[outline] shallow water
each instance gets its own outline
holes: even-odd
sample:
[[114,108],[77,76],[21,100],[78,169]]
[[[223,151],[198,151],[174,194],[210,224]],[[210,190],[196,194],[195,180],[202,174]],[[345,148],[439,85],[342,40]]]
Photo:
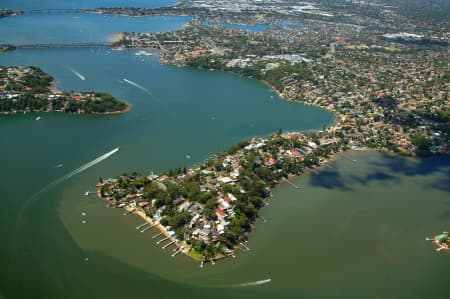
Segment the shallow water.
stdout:
[[[449,191],[450,161],[446,158],[415,160],[374,153],[350,153],[316,175],[305,176],[294,181],[302,187],[297,190],[285,184],[277,188],[269,206],[262,211],[265,221],[259,221],[249,241],[250,252],[237,254],[237,258],[200,269],[197,263],[183,256],[171,257],[171,249],[162,250],[151,237],[155,232],[140,233],[135,228],[142,221],[117,209],[107,209],[103,202],[83,195],[86,190],[93,190],[98,177],[115,176],[127,171],[158,172],[174,167],[188,166],[251,136],[268,134],[279,130],[302,130],[319,129],[333,122],[334,116],[329,112],[303,105],[283,102],[260,83],[222,73],[160,65],[158,56],[135,56],[136,51],[112,51],[103,49],[49,49],[45,50],[21,50],[0,54],[0,65],[38,65],[55,77],[61,90],[95,90],[106,91],[133,104],[133,109],[127,114],[107,116],[69,115],[52,113],[32,114],[0,117],[0,205],[0,232],[3,236],[0,254],[0,298],[135,298],[145,296],[161,298],[275,298],[444,298],[448,291],[450,261],[446,255],[437,253],[424,238],[448,229],[450,212]],[[73,171],[118,146],[120,150],[101,162],[72,176]],[[181,23],[174,19],[152,19],[151,28],[177,29]],[[76,41],[86,36],[74,31],[65,37],[64,30],[54,30],[53,41]],[[113,29],[129,26],[141,28],[140,24],[122,17]],[[25,38],[42,43],[48,36],[37,31]],[[108,20],[92,39],[110,34]],[[36,25],[26,28],[43,28],[41,16],[30,17]],[[11,40],[15,36],[4,33],[0,39]],[[82,16],[81,20],[88,25],[92,16]],[[76,5],[68,0],[57,5]],[[272,281],[262,285],[254,284],[268,279]],[[57,2],[45,1],[41,5],[52,5]],[[2,18],[0,26],[12,20]],[[85,3],[97,6],[92,0]]]

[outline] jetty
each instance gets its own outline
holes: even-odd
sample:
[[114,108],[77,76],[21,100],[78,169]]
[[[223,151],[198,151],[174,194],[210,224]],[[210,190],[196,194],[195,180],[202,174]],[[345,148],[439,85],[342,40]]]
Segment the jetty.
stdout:
[[244,243],[240,243],[240,245],[244,247],[246,250],[246,251],[250,251],[250,248],[245,245]]
[[180,253],[181,251],[182,253],[182,249],[181,248],[177,248],[179,249],[177,250],[170,256],[174,257]]
[[163,242],[169,239],[171,237],[166,237],[158,241],[157,242],[158,245]]
[[85,196],[88,196],[93,194],[97,194],[97,192],[92,192],[88,190],[88,191],[85,192]]
[[161,232],[159,233],[158,233],[151,237],[154,239],[158,237],[164,233]]
[[245,253],[246,252],[247,252],[245,249],[240,246],[238,247],[239,249],[240,250]]
[[169,246],[175,243],[177,241],[174,240],[172,241],[171,242],[167,244],[162,247],[163,250]]
[[148,225],[150,225],[150,223],[146,222],[136,227],[136,229],[140,229]]
[[142,230],[141,229],[141,233],[143,233],[147,231],[148,230],[149,230],[157,225],[158,224],[153,224],[147,227]]
[[300,187],[296,185],[287,179],[288,178],[283,177],[281,178],[289,184],[296,189],[299,189]]
[[356,159],[352,159],[343,154],[341,156],[351,161],[352,162],[357,162],[357,160]]

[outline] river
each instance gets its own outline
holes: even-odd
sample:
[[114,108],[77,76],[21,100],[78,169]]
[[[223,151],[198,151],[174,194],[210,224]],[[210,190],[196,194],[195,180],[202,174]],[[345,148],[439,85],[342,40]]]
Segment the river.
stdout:
[[[277,188],[269,206],[263,210],[264,221],[259,222],[249,241],[250,252],[238,254],[236,258],[200,269],[197,263],[183,256],[171,257],[171,249],[162,250],[151,237],[155,232],[140,233],[134,227],[143,222],[133,215],[125,216],[118,210],[105,208],[104,202],[83,195],[86,190],[92,190],[99,176],[116,176],[126,171],[159,172],[174,167],[188,166],[251,136],[263,136],[279,130],[304,130],[319,129],[332,123],[335,117],[327,111],[283,101],[258,82],[223,73],[161,65],[157,53],[151,56],[135,56],[136,51],[115,51],[104,49],[40,49],[0,53],[0,65],[37,65],[55,77],[61,90],[95,90],[108,92],[134,105],[128,114],[105,116],[73,115],[41,113],[39,122],[35,115],[1,116],[0,121],[0,191],[0,231],[2,238],[0,251],[0,298],[135,298],[146,296],[161,298],[343,298],[444,298],[448,290],[448,256],[438,254],[423,238],[449,228],[449,184],[450,161],[445,158],[414,160],[369,152],[348,154],[317,175],[305,176],[297,180],[299,191],[285,184]],[[66,17],[45,15],[29,15],[0,19],[0,42],[66,42],[106,40],[117,30],[147,31],[172,30],[179,28],[188,20],[178,17],[144,18],[108,17],[79,14]],[[82,7],[111,6],[121,1],[86,1],[81,2],[65,1],[42,1],[42,7]],[[121,149],[109,158],[69,178],[67,174],[117,147]],[[26,1],[3,1],[6,7],[25,9],[36,4]],[[80,32],[77,28],[90,28],[96,23],[96,30]],[[145,1],[134,1],[138,6]]]

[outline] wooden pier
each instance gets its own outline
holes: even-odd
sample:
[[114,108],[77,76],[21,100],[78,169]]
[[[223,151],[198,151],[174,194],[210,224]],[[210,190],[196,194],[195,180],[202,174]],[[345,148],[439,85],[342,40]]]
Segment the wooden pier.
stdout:
[[148,225],[149,225],[151,224],[147,222],[145,223],[144,223],[136,227],[136,229],[140,229]]
[[164,233],[161,232],[157,234],[151,237],[154,239],[158,237]]
[[171,237],[166,237],[158,241],[157,242],[158,245],[163,242],[169,239]]
[[351,161],[352,162],[357,162],[357,160],[356,159],[352,159],[343,154],[341,156]]
[[175,251],[172,255],[172,257],[174,257],[180,253],[181,251],[182,253],[182,248],[177,248],[179,249]]
[[148,230],[149,230],[155,226],[157,225],[155,224],[154,224],[150,225],[151,226],[144,228],[142,231],[141,229],[141,233],[143,233],[147,231]]
[[288,178],[283,177],[282,179],[288,183],[289,184],[296,189],[299,189],[300,187],[296,185],[287,179]]
[[240,243],[240,245],[244,247],[246,250],[246,251],[250,251],[250,248],[245,245],[244,243]]
[[175,241],[171,241],[171,242],[167,244],[162,247],[163,250],[169,246],[175,243],[177,241],[173,240]]

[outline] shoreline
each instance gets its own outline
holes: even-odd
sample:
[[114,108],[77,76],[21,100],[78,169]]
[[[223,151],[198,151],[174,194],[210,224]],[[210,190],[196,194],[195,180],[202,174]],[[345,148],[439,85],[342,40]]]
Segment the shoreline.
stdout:
[[[145,213],[140,207],[133,207],[128,204],[122,208],[127,212],[135,215],[150,225],[157,229],[162,235],[168,239],[164,241],[167,244],[174,242],[172,245],[176,246],[177,250],[172,250],[172,257],[175,257],[175,252],[179,252],[176,254],[182,254],[187,257],[195,261],[199,261],[203,263],[220,261],[234,256],[235,251],[237,251],[239,246],[234,247],[233,254],[229,255],[219,255],[213,258],[208,260],[204,259],[199,259],[188,253],[193,249],[187,245],[185,241],[181,241],[172,237],[167,231],[165,227],[161,224],[159,222],[155,222],[148,216]],[[110,204],[116,200],[101,197],[100,188],[96,192],[97,197],[102,200]],[[159,243],[155,245],[160,245]]]
[[[177,246],[177,250],[173,250],[173,252],[179,250],[183,255],[196,261],[201,261],[203,266],[203,263],[220,261],[232,257],[234,258],[236,253],[239,251],[240,245],[235,245],[233,249],[233,253],[229,255],[218,255],[211,259],[198,259],[188,253],[193,249],[183,241],[181,241],[172,237],[163,225],[158,222],[154,222],[150,217],[146,215],[142,208],[138,207],[134,207],[127,204],[123,208],[126,212],[133,214],[158,229],[158,231],[168,239],[164,242],[171,240],[167,244],[173,241],[173,245]],[[343,158],[344,153],[369,152],[379,152],[379,150],[366,148],[360,148],[356,149],[342,150],[333,154],[317,167],[309,168],[311,167],[306,167],[300,175],[291,175],[286,179],[289,181],[299,179],[300,177],[313,175],[314,173],[324,169],[331,163]],[[101,186],[97,188],[96,196],[109,204],[113,203],[116,204],[116,200],[102,197],[100,190]],[[286,184],[290,184],[285,180],[280,180],[273,188],[277,188]],[[264,207],[262,207],[258,212],[257,220],[252,224],[252,228],[256,226]],[[250,232],[247,237],[252,233]]]
[[62,91],[60,91],[57,87],[58,81],[55,79],[53,79],[50,83],[49,88],[52,93],[62,93]]
[[[345,158],[343,153],[348,153],[353,154],[351,153],[366,152],[380,152],[380,150],[367,148],[363,148],[342,150],[333,154],[325,160],[319,165],[315,167],[305,167],[303,171],[300,175],[289,175],[288,179],[289,181],[299,179],[300,177],[319,174],[320,171],[330,167],[333,168],[333,167],[329,165],[343,158]],[[277,188],[285,184],[290,184],[283,180],[277,184],[274,188]]]
[[[171,240],[167,244],[173,241],[175,243],[171,244],[177,246],[177,250],[173,250],[173,252],[179,251],[186,256],[190,256],[185,252],[186,246],[185,242],[176,239],[169,235],[165,227],[158,222],[154,222],[150,217],[146,215],[144,211],[139,207],[133,207],[128,204],[122,208],[127,212],[135,215],[158,230],[164,237],[169,238],[165,242]],[[97,197],[111,205],[111,203],[116,201],[112,199],[104,198],[101,194],[99,187],[96,193]]]
[[108,112],[94,113],[83,113],[81,114],[85,114],[90,115],[88,114],[95,115],[114,115],[128,113],[132,108],[132,104],[131,104],[125,101],[126,107],[124,110]]
[[[14,115],[18,114],[39,113],[58,113],[75,114],[98,115],[114,115],[128,113],[133,108],[132,104],[114,97],[114,99],[124,103],[126,106],[126,108],[122,110],[114,111],[99,112],[85,113],[87,112],[79,113],[69,113],[62,110],[56,110],[34,111],[26,111],[22,110],[10,111],[0,111],[0,115]],[[48,86],[49,90],[50,90],[49,94],[63,94],[65,93],[57,88],[58,81],[55,79],[53,79]]]
[[100,115],[98,116],[105,115],[115,115],[128,113],[132,108],[132,104],[125,102],[127,106],[126,109],[118,111],[107,112],[89,113],[83,112],[85,113],[71,113],[65,112],[61,110],[40,111],[24,111],[4,112],[0,112],[0,115],[12,115],[29,114],[50,113],[61,113],[73,115],[73,114],[86,115]]

